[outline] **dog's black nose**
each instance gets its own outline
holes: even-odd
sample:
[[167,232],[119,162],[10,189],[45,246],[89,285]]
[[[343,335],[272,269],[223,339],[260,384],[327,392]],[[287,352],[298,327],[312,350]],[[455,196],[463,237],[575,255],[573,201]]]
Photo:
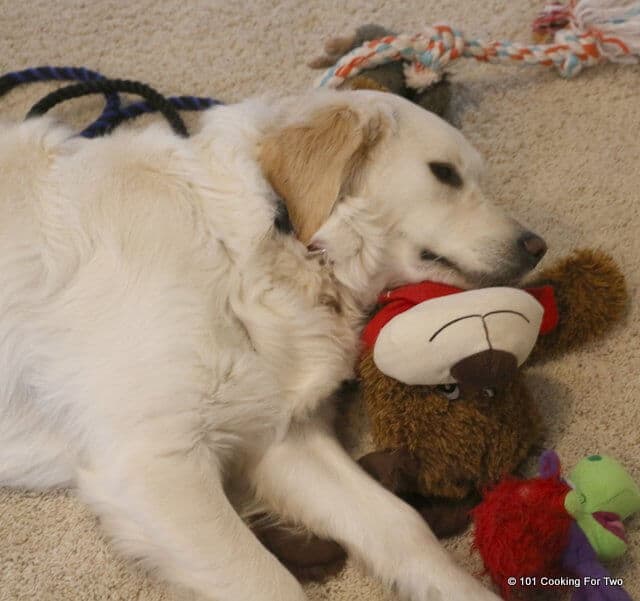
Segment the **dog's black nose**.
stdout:
[[521,236],[518,241],[518,245],[526,258],[526,260],[532,267],[538,264],[538,263],[546,253],[548,247],[544,239],[532,232],[528,231]]

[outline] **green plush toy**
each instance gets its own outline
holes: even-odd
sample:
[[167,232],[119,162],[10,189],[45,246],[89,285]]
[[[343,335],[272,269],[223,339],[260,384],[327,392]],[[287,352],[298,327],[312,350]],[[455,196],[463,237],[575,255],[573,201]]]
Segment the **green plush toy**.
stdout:
[[591,455],[578,463],[568,476],[568,482],[574,489],[567,494],[564,503],[565,509],[571,514],[585,535],[599,558],[606,561],[614,559],[622,555],[627,549],[622,521],[640,510],[640,489],[625,469],[613,458],[602,455]]

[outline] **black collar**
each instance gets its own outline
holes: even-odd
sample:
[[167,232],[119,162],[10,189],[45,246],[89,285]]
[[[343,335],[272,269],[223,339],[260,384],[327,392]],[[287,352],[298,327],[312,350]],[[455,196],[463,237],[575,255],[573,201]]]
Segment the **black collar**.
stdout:
[[286,205],[282,197],[276,196],[276,211],[274,221],[274,225],[277,231],[283,234],[291,235],[294,234],[294,229],[290,219],[289,213]]

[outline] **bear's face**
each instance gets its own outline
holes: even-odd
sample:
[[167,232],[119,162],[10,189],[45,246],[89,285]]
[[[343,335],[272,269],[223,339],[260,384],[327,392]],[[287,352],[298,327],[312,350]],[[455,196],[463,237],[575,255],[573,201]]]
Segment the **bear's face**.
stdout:
[[372,345],[374,362],[381,372],[408,385],[440,386],[440,392],[454,397],[460,391],[456,388],[485,389],[485,394],[491,395],[491,389],[504,385],[514,378],[517,368],[525,361],[536,342],[543,318],[543,307],[533,295],[520,289],[499,287],[457,292],[440,284],[425,283],[407,287],[390,292],[389,299],[367,330],[377,327]]

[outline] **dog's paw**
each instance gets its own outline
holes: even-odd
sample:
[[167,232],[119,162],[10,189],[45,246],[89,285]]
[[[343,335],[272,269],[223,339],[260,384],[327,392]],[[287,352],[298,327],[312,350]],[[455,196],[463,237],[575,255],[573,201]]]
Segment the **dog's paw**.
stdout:
[[425,559],[418,563],[412,562],[395,581],[394,588],[402,601],[501,601],[499,597],[480,582],[451,561],[444,563],[436,562]]

